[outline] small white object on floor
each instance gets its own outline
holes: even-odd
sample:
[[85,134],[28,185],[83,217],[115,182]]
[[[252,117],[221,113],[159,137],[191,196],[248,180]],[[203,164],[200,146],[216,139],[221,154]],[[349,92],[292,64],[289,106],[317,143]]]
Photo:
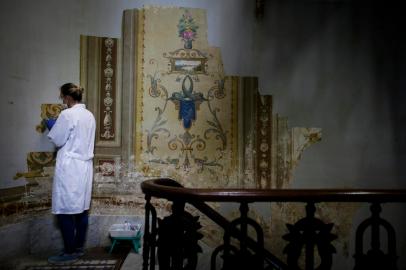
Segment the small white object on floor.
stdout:
[[135,237],[140,230],[141,228],[141,224],[134,224],[127,223],[123,224],[114,224],[110,227],[109,232],[111,237]]

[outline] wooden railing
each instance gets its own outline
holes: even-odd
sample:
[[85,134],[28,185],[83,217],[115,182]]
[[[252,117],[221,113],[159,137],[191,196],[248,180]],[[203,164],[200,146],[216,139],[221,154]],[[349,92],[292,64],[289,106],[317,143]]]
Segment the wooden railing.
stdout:
[[[145,195],[146,202],[145,209],[145,225],[143,249],[143,270],[154,269],[157,263],[160,270],[167,270],[196,269],[198,254],[201,250],[198,241],[204,236],[198,231],[201,227],[198,218],[185,211],[185,203],[190,204],[224,229],[223,243],[212,251],[210,266],[212,270],[221,265],[222,270],[249,269],[300,269],[298,261],[304,249],[304,269],[332,269],[334,248],[331,242],[338,237],[331,233],[334,223],[326,224],[321,220],[315,217],[315,204],[321,202],[364,202],[371,203],[371,216],[362,222],[358,227],[356,233],[354,261],[354,270],[373,269],[397,270],[396,238],[395,232],[391,224],[380,217],[381,208],[380,204],[390,202],[406,202],[406,190],[362,190],[340,189],[285,189],[281,190],[247,189],[197,189],[185,188],[175,181],[170,179],[147,180],[140,185]],[[289,233],[283,237],[287,242],[284,252],[286,253],[286,263],[264,248],[264,238],[261,226],[248,216],[249,204],[255,202],[306,202],[306,216],[294,224],[288,225]],[[240,204],[240,217],[230,222],[205,202],[236,202]],[[151,197],[167,199],[172,202],[172,214],[162,219],[158,219],[156,211],[151,202]],[[366,253],[363,238],[368,227],[371,231],[371,246]],[[382,251],[380,242],[382,230],[387,233],[387,251]],[[256,234],[255,240],[248,235],[248,227],[253,228]],[[319,259],[316,268],[315,253],[316,247]],[[238,240],[238,246],[232,239]]]

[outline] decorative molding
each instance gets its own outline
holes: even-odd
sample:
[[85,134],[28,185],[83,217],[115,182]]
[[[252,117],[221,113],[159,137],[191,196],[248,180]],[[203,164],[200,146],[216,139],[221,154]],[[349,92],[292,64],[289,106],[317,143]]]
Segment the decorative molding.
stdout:
[[115,38],[85,36],[81,36],[81,69],[80,76],[81,84],[85,87],[87,94],[87,106],[89,110],[93,112],[97,122],[96,129],[96,153],[98,147],[121,147],[121,92],[121,43],[119,39]]
[[207,75],[207,68],[208,70],[207,63],[208,59],[205,54],[200,51],[196,49],[185,49],[181,48],[172,52],[162,54],[164,57],[169,59],[168,68],[169,69],[168,74],[174,73],[189,74],[203,74]]
[[238,131],[239,175],[240,180],[239,183],[240,187],[247,188],[256,188],[259,186],[257,178],[257,155],[256,151],[257,145],[257,128],[258,120],[257,122],[258,99],[258,81],[256,77],[238,77],[239,81],[238,90],[238,107],[234,108],[238,111]]
[[[241,176],[239,165],[239,128],[238,123],[239,115],[239,111],[238,109],[240,105],[238,97],[238,91],[240,82],[239,81],[239,77],[233,76],[229,76],[222,79],[218,81],[218,86],[219,90],[217,93],[221,95],[221,92],[224,96],[225,88],[226,84],[230,83],[231,107],[231,113],[232,111],[231,120],[231,132],[229,142],[229,148],[231,152],[230,154],[231,158],[231,170],[238,173],[236,173],[236,178],[240,178]],[[241,180],[237,180],[235,184],[237,186],[239,186]]]
[[288,126],[288,119],[285,117],[281,117],[277,115],[274,127],[276,130],[276,137],[274,141],[276,148],[276,159],[274,168],[276,171],[275,173],[276,177],[274,187],[277,188],[284,188],[288,187],[291,179],[292,169],[292,144],[291,131]]
[[117,44],[115,44],[115,40],[111,38],[102,38],[102,44],[103,48],[101,52],[101,57],[102,61],[101,68],[101,78],[100,99],[99,103],[100,109],[100,128],[99,139],[105,141],[113,141],[115,137],[115,128],[116,124],[114,120],[116,112],[115,113],[116,102],[115,98],[117,90],[115,86],[116,76],[115,72],[116,68],[117,52]]
[[257,138],[256,142],[257,144],[256,148],[257,158],[257,184],[259,188],[271,188],[272,154],[272,96],[266,95],[257,95]]
[[102,176],[107,176],[111,177],[115,175],[115,161],[111,159],[99,159],[97,164],[96,165],[97,171],[101,173]]
[[123,11],[122,32],[122,62],[121,66],[122,74],[122,105],[121,114],[122,120],[121,135],[122,139],[121,146],[121,154],[124,162],[127,162],[134,159],[134,118],[136,106],[135,107],[136,83],[137,78],[135,75],[137,54],[136,53],[136,48],[135,44],[137,27],[138,10],[134,9]]
[[136,58],[134,59],[136,63],[136,67],[133,74],[134,78],[135,93],[134,98],[135,109],[134,126],[133,134],[134,138],[134,158],[136,162],[142,162],[143,142],[143,122],[144,100],[143,102],[144,95],[144,91],[143,87],[144,81],[145,45],[144,47],[145,39],[145,9],[141,9],[137,11],[137,16],[135,16],[135,31],[134,40],[135,52]]
[[97,154],[94,158],[94,166],[95,170],[93,186],[93,194],[108,194],[117,193],[119,187],[118,185],[121,181],[122,174],[121,173],[122,168],[121,161],[121,155],[103,155]]
[[[96,174],[95,175],[95,182],[104,182],[107,180],[111,181],[115,181],[119,176],[120,178],[121,160],[121,156],[119,155],[103,155],[97,154],[94,158],[94,165]],[[104,178],[102,179],[98,178],[100,177]]]

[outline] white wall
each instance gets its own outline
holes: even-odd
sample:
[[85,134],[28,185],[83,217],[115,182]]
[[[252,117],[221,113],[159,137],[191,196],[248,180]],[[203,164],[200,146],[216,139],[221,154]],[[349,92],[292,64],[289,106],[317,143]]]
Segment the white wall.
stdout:
[[37,132],[34,127],[40,123],[40,105],[44,103],[58,103],[58,87],[67,81],[79,82],[79,39],[81,34],[85,35],[121,37],[121,29],[122,13],[124,9],[139,8],[145,5],[154,5],[196,7],[206,9],[208,17],[208,37],[210,45],[221,47],[226,73],[231,74],[252,74],[253,36],[254,2],[242,0],[173,1],[97,0],[7,0],[2,2],[0,13],[0,63],[1,69],[0,76],[2,96],[0,110],[0,118],[2,129],[0,144],[0,188],[9,187],[24,184],[25,180],[13,180],[14,173],[27,171],[26,154],[32,151],[52,151],[52,146],[44,135]]

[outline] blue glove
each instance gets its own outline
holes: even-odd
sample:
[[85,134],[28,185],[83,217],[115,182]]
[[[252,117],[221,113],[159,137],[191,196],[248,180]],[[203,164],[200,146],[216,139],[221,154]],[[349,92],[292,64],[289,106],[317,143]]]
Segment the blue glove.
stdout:
[[53,118],[49,118],[51,119],[45,119],[45,123],[49,131],[50,130],[51,130],[54,125],[55,124],[57,119]]

